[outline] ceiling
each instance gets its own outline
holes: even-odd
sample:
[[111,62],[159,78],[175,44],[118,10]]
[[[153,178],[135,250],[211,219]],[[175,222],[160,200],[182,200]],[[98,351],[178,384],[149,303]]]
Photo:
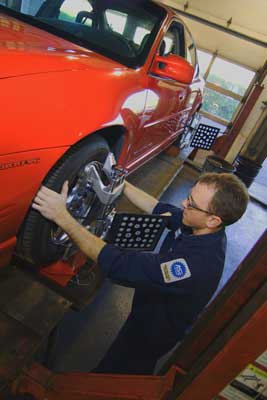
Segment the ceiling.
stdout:
[[220,1],[216,0],[161,0],[162,3],[172,6],[176,9],[202,19],[218,26],[232,30],[246,37],[258,40],[262,45],[256,44],[244,39],[223,31],[197,21],[184,15],[180,15],[193,34],[197,47],[213,52],[217,51],[218,55],[256,70],[262,67],[267,58],[267,0],[229,0]]

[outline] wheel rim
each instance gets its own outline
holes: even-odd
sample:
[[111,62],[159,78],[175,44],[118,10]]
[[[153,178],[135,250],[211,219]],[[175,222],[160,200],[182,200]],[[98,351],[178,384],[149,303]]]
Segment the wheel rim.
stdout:
[[[88,163],[81,168],[69,185],[69,190],[66,205],[67,203],[67,208],[71,215],[81,224],[93,233],[103,237],[108,229],[109,221],[114,211],[114,207],[110,205],[102,217],[107,219],[105,224],[103,220],[101,224],[97,219],[97,215],[93,216],[90,213],[97,199],[96,195],[86,177],[85,170],[88,166],[93,165],[102,168],[104,165],[96,161]],[[67,245],[70,241],[69,237],[58,225],[54,225],[51,230],[51,238],[53,243],[57,245]],[[101,229],[101,225],[104,227]]]

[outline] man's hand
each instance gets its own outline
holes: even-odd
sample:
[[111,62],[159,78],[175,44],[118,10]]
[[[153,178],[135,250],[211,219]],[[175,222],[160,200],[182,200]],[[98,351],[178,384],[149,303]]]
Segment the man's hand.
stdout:
[[102,239],[89,232],[72,217],[68,212],[66,207],[66,203],[68,191],[68,182],[66,181],[62,188],[61,193],[58,193],[44,186],[40,189],[35,198],[32,207],[37,210],[46,218],[53,221],[63,229],[71,238],[81,250],[86,255],[94,261],[97,261],[99,253],[106,244]]
[[34,209],[39,211],[44,217],[55,222],[57,224],[61,226],[61,221],[65,218],[67,211],[66,207],[66,203],[68,191],[68,183],[69,182],[65,181],[60,194],[44,186],[41,187],[36,196],[32,205]]

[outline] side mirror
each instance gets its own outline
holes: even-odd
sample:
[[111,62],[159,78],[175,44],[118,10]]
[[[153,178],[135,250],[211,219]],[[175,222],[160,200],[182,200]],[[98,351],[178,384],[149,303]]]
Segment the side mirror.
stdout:
[[182,57],[172,54],[163,57],[156,54],[151,71],[152,73],[165,78],[170,78],[176,81],[187,84],[191,84],[193,79],[194,73],[194,69],[192,65]]

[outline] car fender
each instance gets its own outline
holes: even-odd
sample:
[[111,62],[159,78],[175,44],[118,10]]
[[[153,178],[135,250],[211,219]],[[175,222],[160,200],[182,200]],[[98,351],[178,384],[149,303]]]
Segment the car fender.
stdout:
[[[140,72],[123,68],[121,71],[116,71],[117,75],[111,77],[108,73],[102,74],[101,79],[97,76],[102,71],[96,71],[94,76],[90,70],[78,71],[53,72],[28,76],[23,76],[1,80],[0,89],[5,95],[0,97],[0,106],[3,111],[1,125],[2,135],[1,154],[6,154],[33,150],[73,145],[92,133],[113,125],[122,125],[128,133],[139,128],[146,100],[146,81]],[[133,140],[131,135],[128,142]]]
[[35,195],[47,173],[58,160],[67,151],[68,147],[59,147],[52,149],[40,149],[32,151],[12,154],[0,156],[0,176],[1,196],[0,219],[0,243],[16,235],[19,227],[23,220]]

